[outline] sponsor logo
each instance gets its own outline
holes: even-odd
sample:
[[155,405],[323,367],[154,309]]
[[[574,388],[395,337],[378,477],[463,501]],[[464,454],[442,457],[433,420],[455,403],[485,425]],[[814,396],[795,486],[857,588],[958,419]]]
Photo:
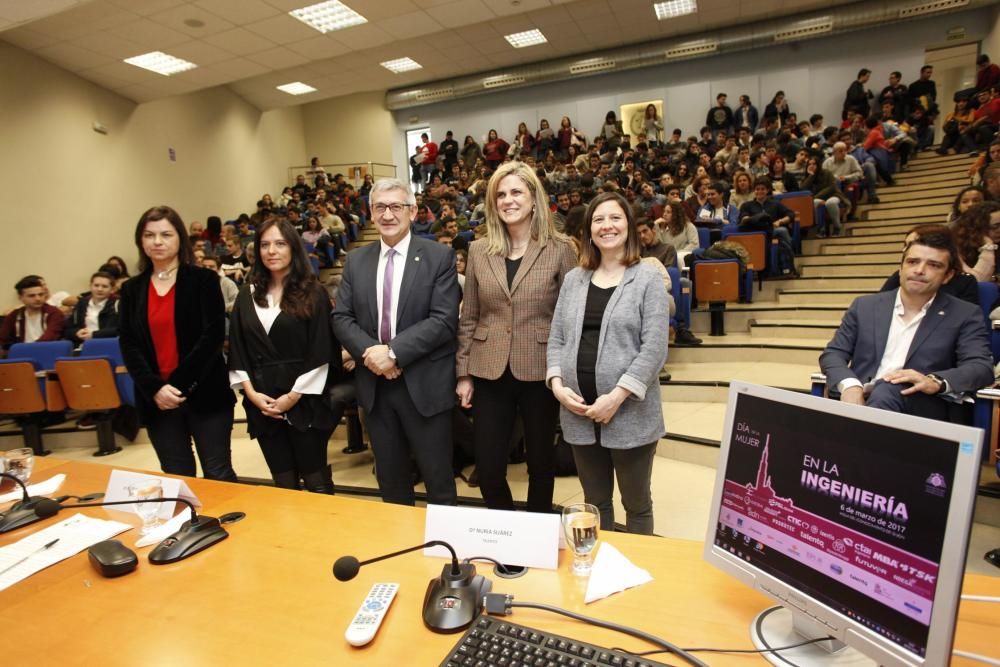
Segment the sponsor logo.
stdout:
[[909,609],[919,614],[923,614],[923,610],[919,607],[909,602],[904,602],[904,606]]
[[856,582],[867,588],[869,584],[867,580],[852,573],[848,574],[851,580]]
[[942,497],[947,493],[947,482],[944,476],[939,473],[932,473],[927,479],[925,485],[925,491],[930,494],[935,496]]
[[845,553],[847,547],[843,540],[838,539],[834,541],[833,546],[834,550],[839,553]]
[[843,574],[843,568],[839,564],[835,563],[831,563],[828,568],[835,574],[839,576]]

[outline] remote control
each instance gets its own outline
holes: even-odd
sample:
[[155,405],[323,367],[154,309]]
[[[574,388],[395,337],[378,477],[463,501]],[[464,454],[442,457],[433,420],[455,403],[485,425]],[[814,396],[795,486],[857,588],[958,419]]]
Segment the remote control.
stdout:
[[368,643],[375,637],[384,617],[396,594],[399,584],[395,583],[375,583],[372,587],[345,633],[345,639],[353,646],[362,646]]

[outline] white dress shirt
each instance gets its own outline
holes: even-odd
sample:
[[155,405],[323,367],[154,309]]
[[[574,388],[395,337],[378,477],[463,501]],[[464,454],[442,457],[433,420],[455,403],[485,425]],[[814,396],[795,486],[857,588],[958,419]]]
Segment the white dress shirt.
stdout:
[[91,298],[88,304],[85,319],[85,328],[92,332],[99,330],[99,313],[103,310],[106,300],[100,302],[96,302]]
[[842,394],[845,389],[856,386],[862,386],[866,395],[871,391],[875,382],[890,372],[903,369],[916,333],[921,323],[934,300],[930,299],[908,323],[903,321],[904,309],[900,296],[900,292],[897,288],[892,317],[884,352],[878,368],[871,381],[866,384],[855,378],[846,378],[838,384],[838,389]]
[[[393,268],[392,295],[390,313],[391,318],[390,327],[390,340],[396,336],[396,326],[400,291],[410,243],[413,235],[408,234],[391,248],[397,252],[393,259]],[[380,241],[380,253],[377,268],[377,280],[376,287],[378,320],[380,329],[383,300],[384,274],[387,261],[387,253],[390,248],[384,241]]]
[[[329,364],[323,364],[298,376],[291,390],[300,394],[322,394],[325,388]],[[280,306],[280,301],[275,302],[270,294],[267,294],[267,307],[260,306],[257,302],[253,301],[255,311],[265,331],[268,335],[270,330],[281,311]],[[243,370],[233,370],[229,372],[230,387],[239,388],[243,382],[250,380],[249,374]],[[254,289],[253,284],[250,288],[252,296]]]

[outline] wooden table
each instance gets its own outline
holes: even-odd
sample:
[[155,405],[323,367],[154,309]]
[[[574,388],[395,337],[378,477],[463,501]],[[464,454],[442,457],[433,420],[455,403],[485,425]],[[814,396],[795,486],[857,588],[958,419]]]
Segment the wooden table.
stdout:
[[[216,665],[438,665],[459,636],[434,634],[423,627],[419,614],[427,582],[439,574],[445,561],[417,552],[362,568],[355,580],[343,584],[332,577],[331,566],[340,555],[351,554],[363,559],[422,542],[424,510],[360,500],[187,478],[209,516],[240,509],[248,518],[229,527],[230,538],[184,561],[162,566],[148,564],[148,548],[139,550],[139,570],[118,579],[105,579],[93,571],[84,552],[49,568],[0,593],[5,639],[0,655],[4,665],[141,665],[145,667]],[[499,580],[484,563],[479,570],[493,580],[495,592],[512,593],[517,600],[547,603],[643,629],[682,646],[750,648],[749,623],[770,601],[702,561],[700,542],[616,534],[602,536],[654,576],[654,582],[584,606],[584,583],[569,572],[568,555],[562,553],[559,571],[534,570],[518,580]],[[372,582],[397,581],[401,588],[375,640],[363,649],[350,648],[342,636]],[[538,610],[516,609],[511,621],[602,645],[639,651],[652,649],[637,640]],[[996,656],[1000,617],[994,604],[969,602],[962,605],[956,647]],[[104,491],[111,467],[46,458],[36,460],[36,482],[59,472],[68,474],[60,493]],[[1000,595],[1000,579],[970,575],[966,581],[966,593]],[[701,654],[711,665],[757,665],[763,662],[759,656]],[[0,536],[2,546],[71,514],[66,510],[56,518]],[[75,510],[138,525],[138,516],[104,508]],[[139,538],[136,530],[118,536],[129,547]]]

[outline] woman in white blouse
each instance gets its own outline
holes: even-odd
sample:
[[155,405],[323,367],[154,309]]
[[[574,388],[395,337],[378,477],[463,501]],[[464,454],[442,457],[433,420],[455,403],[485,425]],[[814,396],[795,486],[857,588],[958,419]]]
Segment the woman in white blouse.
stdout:
[[231,317],[229,370],[231,386],[242,389],[249,434],[258,441],[276,486],[332,494],[334,488],[326,457],[327,443],[336,425],[333,414],[325,399],[328,386],[336,382],[341,370],[340,349],[329,324],[331,306],[326,293],[313,274],[299,235],[286,219],[272,218],[262,224],[256,232],[253,244],[258,258],[239,294]]

